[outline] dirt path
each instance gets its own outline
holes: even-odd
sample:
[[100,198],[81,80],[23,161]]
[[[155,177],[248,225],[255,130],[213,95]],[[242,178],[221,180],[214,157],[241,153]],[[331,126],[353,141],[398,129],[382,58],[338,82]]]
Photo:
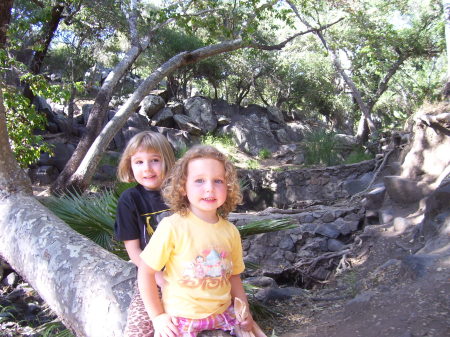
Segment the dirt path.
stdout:
[[[429,243],[429,247],[417,250],[424,245],[414,241],[414,226],[402,231],[392,225],[378,226],[368,226],[361,236],[362,242],[351,263],[353,267],[342,273],[320,289],[310,291],[309,295],[273,305],[284,315],[264,323],[267,332],[274,330],[277,337],[410,337],[428,336],[443,337],[450,336],[450,240],[448,236]],[[410,215],[419,220],[417,212]],[[404,216],[405,210],[396,210]]]

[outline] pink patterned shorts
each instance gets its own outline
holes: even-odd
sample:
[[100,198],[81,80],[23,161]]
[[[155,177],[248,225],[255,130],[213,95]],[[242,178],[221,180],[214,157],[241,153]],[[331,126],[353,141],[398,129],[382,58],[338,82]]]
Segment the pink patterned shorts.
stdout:
[[191,319],[187,318],[177,317],[179,334],[178,336],[183,337],[196,337],[198,333],[202,331],[209,330],[214,330],[221,329],[219,330],[230,331],[233,335],[234,331],[234,327],[237,323],[236,317],[234,311],[233,305],[230,305],[223,313],[219,314],[215,314],[202,319]]

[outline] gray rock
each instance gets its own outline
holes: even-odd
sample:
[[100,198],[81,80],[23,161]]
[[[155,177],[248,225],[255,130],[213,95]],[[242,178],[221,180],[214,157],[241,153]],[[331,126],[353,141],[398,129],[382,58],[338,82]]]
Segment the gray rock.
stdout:
[[223,126],[227,125],[231,123],[231,119],[225,116],[221,115],[217,116],[217,122],[218,126]]
[[364,199],[363,200],[363,205],[366,209],[371,210],[378,210],[382,205],[385,198],[386,189],[383,184],[382,186],[378,186],[374,188],[366,194]]
[[141,129],[139,128],[145,128],[149,126],[149,119],[147,116],[141,115],[137,113],[132,113],[128,119],[127,120],[125,128],[129,127]]
[[415,280],[425,276],[427,272],[427,267],[431,266],[436,259],[436,257],[434,256],[423,254],[415,254],[413,255],[409,255],[402,259],[403,265],[407,270],[410,277]]
[[329,223],[334,221],[336,218],[335,213],[331,211],[326,211],[321,218],[321,221],[325,223]]
[[345,247],[346,249],[346,245],[340,241],[335,239],[328,239],[327,242],[327,246],[329,251],[335,252],[343,250]]
[[370,183],[372,179],[373,175],[373,173],[369,172],[364,174],[364,175],[357,179],[350,179],[345,181],[344,184],[346,191],[351,195],[355,194],[364,190],[365,190]]
[[217,118],[215,114],[213,114],[211,100],[207,98],[201,97],[192,97],[184,100],[184,106],[186,113],[194,122],[204,133],[211,132],[215,130],[217,126]]
[[232,123],[224,127],[224,131],[227,132],[232,133],[234,138],[238,145],[242,150],[255,156],[257,156],[261,150],[265,149],[275,153],[278,149],[279,143],[275,138],[271,131],[267,116],[256,112],[242,115],[232,121]]
[[378,212],[379,216],[379,220],[380,224],[388,224],[390,223],[394,220],[394,216],[392,211],[388,209],[383,209]]
[[17,273],[13,272],[11,272],[3,279],[2,283],[7,286],[13,287],[14,288],[17,284],[19,280],[19,277]]
[[285,123],[284,118],[282,111],[279,108],[275,107],[268,107],[267,109],[269,120],[281,124]]
[[170,127],[174,127],[174,120],[173,118],[174,114],[170,108],[167,107],[160,110],[153,116],[151,121],[150,122],[151,125],[154,126]]
[[393,227],[396,232],[402,233],[409,227],[413,225],[414,225],[414,223],[407,219],[402,217],[395,217],[393,223]]
[[55,143],[52,149],[54,154],[50,159],[49,161],[49,165],[55,166],[58,170],[60,172],[63,170],[67,162],[68,162],[72,155],[75,149],[75,145],[68,143],[64,143],[59,142]]
[[335,142],[336,140],[337,145],[340,149],[351,150],[357,146],[358,142],[355,136],[351,135],[343,134],[337,134],[334,136]]
[[59,174],[59,172],[57,168],[53,166],[45,165],[44,166],[40,166],[35,169],[30,169],[29,171],[29,175],[32,182],[39,185],[49,185],[55,181]]
[[174,115],[174,119],[176,123],[180,129],[186,131],[190,134],[197,136],[199,136],[203,134],[204,133],[202,129],[196,125],[195,124],[193,120],[189,116],[183,115]]
[[278,287],[278,286],[275,280],[272,278],[265,276],[258,276],[254,277],[251,277],[245,278],[243,282],[246,283],[253,285],[257,287],[272,287],[270,288]]
[[148,95],[141,101],[139,113],[140,115],[145,116],[149,119],[152,119],[155,114],[159,111],[164,108],[165,104],[165,103],[164,99],[160,96],[154,95]]
[[174,115],[177,114],[183,114],[184,112],[184,106],[181,102],[173,101],[169,101],[166,106],[167,106],[167,108],[171,109],[171,110]]
[[429,185],[415,181],[411,179],[404,178],[399,176],[385,176],[383,180],[386,187],[386,190],[391,199],[400,204],[404,205],[413,203],[418,201],[424,197],[431,192]]
[[449,216],[450,208],[450,182],[447,182],[436,189],[426,200],[424,220],[420,226],[421,233],[427,238],[435,237],[439,234],[448,235],[450,234],[450,214]]
[[333,221],[333,225],[336,230],[338,230],[341,235],[347,235],[354,231],[358,230],[358,226],[359,222],[357,221],[346,221],[341,218],[338,218],[334,223]]
[[284,129],[285,129],[290,141],[296,143],[300,142],[304,139],[304,135],[306,131],[310,130],[310,127],[303,123],[298,121],[292,121],[294,122],[289,122],[284,125]]
[[295,296],[303,296],[306,291],[300,288],[290,287],[285,288],[267,288],[261,289],[254,295],[257,299],[264,303],[266,303],[278,300],[279,301],[286,300],[290,299]]
[[336,238],[342,233],[330,224],[321,224],[323,225],[319,225],[316,227],[315,234],[317,234],[322,235],[331,238]]

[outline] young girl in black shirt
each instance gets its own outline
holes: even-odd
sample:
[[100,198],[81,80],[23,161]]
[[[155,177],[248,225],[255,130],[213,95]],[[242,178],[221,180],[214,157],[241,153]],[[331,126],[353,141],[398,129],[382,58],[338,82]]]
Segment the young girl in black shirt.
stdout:
[[[162,199],[160,193],[160,187],[174,164],[175,158],[171,145],[165,137],[161,134],[149,131],[144,131],[131,138],[123,153],[118,166],[118,179],[123,182],[137,182],[136,186],[128,189],[121,194],[118,204],[115,226],[115,235],[116,239],[124,242],[128,254],[131,260],[138,267],[140,263],[140,254],[149,241],[160,220],[169,213],[169,209]],[[128,317],[124,336],[153,336],[153,328],[144,307],[137,286],[128,311]],[[163,281],[162,276],[157,275],[158,285],[162,287]]]

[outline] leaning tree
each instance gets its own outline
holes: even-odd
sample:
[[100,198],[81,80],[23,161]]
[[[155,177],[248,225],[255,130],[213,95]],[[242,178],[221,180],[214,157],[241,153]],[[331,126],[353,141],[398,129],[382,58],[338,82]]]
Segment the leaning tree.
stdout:
[[[135,267],[103,249],[74,231],[31,196],[31,183],[17,163],[10,148],[6,126],[6,113],[2,97],[4,82],[0,81],[0,150],[2,154],[0,161],[0,255],[21,275],[33,286],[67,326],[80,336],[121,336],[126,320],[126,310],[130,302],[135,276]],[[5,47],[7,32],[13,0],[0,1],[0,47]]]
[[[131,113],[135,111],[142,99],[164,79],[186,65],[196,63],[209,57],[244,48],[256,48],[266,50],[280,50],[296,37],[319,30],[324,30],[331,25],[323,25],[317,28],[295,33],[276,45],[268,45],[257,39],[260,21],[265,19],[266,14],[278,10],[275,6],[279,1],[266,1],[239,2],[239,7],[227,1],[217,1],[175,2],[177,7],[164,8],[153,13],[152,17],[157,19],[142,38],[138,23],[140,16],[138,11],[139,1],[133,0],[127,16],[127,21],[129,26],[131,46],[122,59],[109,74],[105,80],[96,98],[88,119],[86,133],[78,144],[76,149],[66,166],[52,186],[52,192],[59,192],[69,190],[84,191],[89,184],[102,154],[113,137],[124,124]],[[104,128],[103,124],[109,103],[116,86],[129,70],[139,56],[154,40],[157,32],[163,27],[173,29],[183,28],[188,32],[194,33],[202,30],[208,37],[208,43],[198,49],[179,52],[155,68]]]

